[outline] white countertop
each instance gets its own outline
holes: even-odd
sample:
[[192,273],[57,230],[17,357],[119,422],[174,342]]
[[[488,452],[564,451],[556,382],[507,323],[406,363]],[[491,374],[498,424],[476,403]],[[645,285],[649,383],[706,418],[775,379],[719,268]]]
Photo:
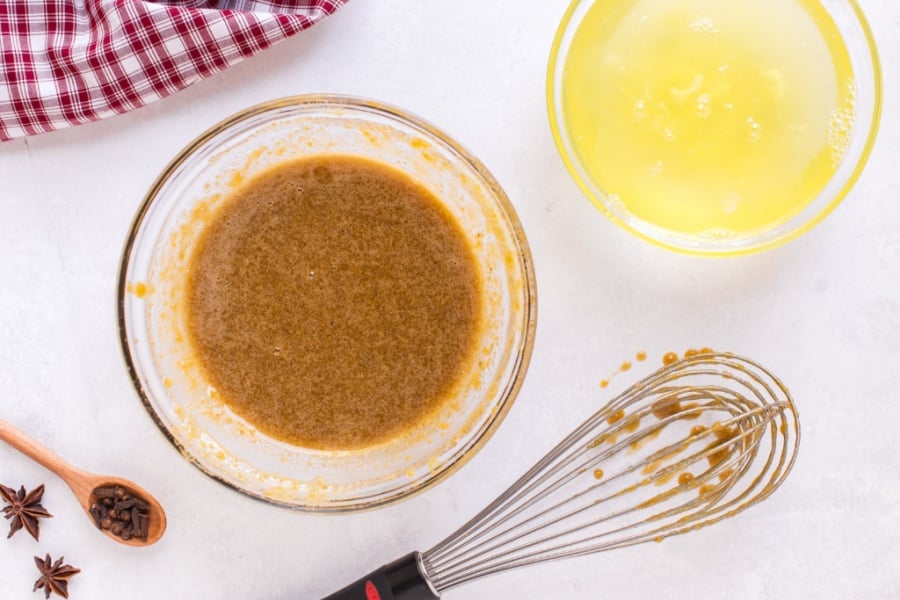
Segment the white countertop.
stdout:
[[[566,1],[527,2],[355,0],[323,23],[205,82],[128,115],[0,146],[0,414],[85,469],[133,477],[155,493],[169,511],[169,530],[158,546],[133,552],[98,536],[62,482],[6,447],[0,447],[0,483],[30,487],[46,481],[45,504],[56,516],[45,523],[39,544],[23,533],[0,541],[0,598],[34,598],[32,554],[61,555],[84,571],[71,581],[72,600],[233,598],[285,600],[318,598],[408,550],[428,548],[476,512],[611,395],[597,384],[622,361],[645,349],[655,362],[667,350],[706,345],[755,357],[785,380],[798,402],[804,434],[797,466],[785,485],[767,502],[712,528],[675,539],[488,578],[446,593],[445,598],[592,599],[900,598],[900,395],[900,103],[900,4],[883,0],[861,0],[882,50],[886,102],[878,144],[860,183],[832,215],[810,233],[784,247],[741,259],[711,260],[680,256],[643,243],[612,224],[586,201],[568,175],[551,140],[543,99],[548,48]],[[249,500],[207,479],[167,444],[138,402],[122,364],[115,326],[114,287],[120,251],[130,220],[151,181],[178,150],[209,125],[244,107],[276,97],[307,92],[332,92],[366,96],[402,106],[439,126],[474,152],[496,175],[517,208],[533,250],[539,286],[538,334],[528,378],[513,409],[494,437],[462,470],[426,493],[396,506],[363,514],[329,517],[293,513]]]

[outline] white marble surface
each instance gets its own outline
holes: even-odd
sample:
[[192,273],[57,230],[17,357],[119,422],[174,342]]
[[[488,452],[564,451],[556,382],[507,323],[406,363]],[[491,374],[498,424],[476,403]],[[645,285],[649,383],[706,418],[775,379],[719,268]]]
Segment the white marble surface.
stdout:
[[[804,436],[798,465],[785,486],[766,503],[711,529],[665,542],[496,576],[447,593],[445,598],[594,599],[900,598],[900,399],[897,392],[900,375],[900,123],[900,4],[885,0],[862,0],[881,47],[886,86],[883,128],[866,173],[850,196],[821,226],[788,246],[748,258],[716,261],[678,256],[639,241],[608,222],[582,197],[557,156],[547,125],[544,101],[545,60],[564,2],[355,0],[315,29],[177,95],[130,114],[61,132],[0,145],[0,414],[85,468],[133,477],[155,491],[168,509],[171,527],[160,545],[132,552],[97,536],[62,483],[9,449],[0,448],[0,481],[10,484],[47,482],[46,504],[57,516],[46,524],[39,544],[21,533],[11,540],[0,539],[0,598],[32,598],[32,554],[61,554],[84,571],[71,582],[73,600],[188,598],[315,599],[406,550],[426,548],[476,512],[605,398],[598,380],[639,349],[657,358],[666,350],[700,344],[737,351],[762,360],[789,384],[801,409]],[[185,462],[162,438],[137,400],[123,368],[115,330],[114,284],[121,245],[133,212],[153,178],[178,150],[207,126],[248,105],[283,95],[322,91],[368,96],[402,106],[436,123],[467,146],[493,170],[518,209],[533,250],[540,286],[539,328],[532,366],[519,399],[495,437],[465,468],[437,487],[403,504],[367,514],[335,517],[308,516],[265,506],[218,486]]]

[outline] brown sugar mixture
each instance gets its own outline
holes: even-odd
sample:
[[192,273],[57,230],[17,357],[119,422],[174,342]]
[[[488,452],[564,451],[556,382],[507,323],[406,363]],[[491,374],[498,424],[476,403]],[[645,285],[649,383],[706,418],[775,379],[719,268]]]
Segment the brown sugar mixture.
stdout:
[[317,449],[358,449],[396,438],[432,417],[448,398],[476,344],[480,326],[482,287],[479,270],[468,242],[455,219],[427,189],[399,171],[375,161],[349,156],[317,156],[277,165],[244,184],[219,208],[198,241],[188,272],[186,302],[188,337],[206,377],[231,409],[266,434],[289,443]]

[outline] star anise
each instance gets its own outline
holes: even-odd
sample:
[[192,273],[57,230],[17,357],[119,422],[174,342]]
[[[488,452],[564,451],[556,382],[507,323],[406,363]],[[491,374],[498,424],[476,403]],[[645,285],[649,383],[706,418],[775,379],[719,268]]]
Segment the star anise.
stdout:
[[41,499],[45,489],[43,484],[26,494],[25,487],[21,486],[18,492],[13,489],[0,484],[0,496],[8,504],[1,510],[7,520],[12,519],[8,539],[24,526],[35,540],[39,540],[39,518],[48,518],[53,516],[41,505]]
[[75,568],[70,565],[63,564],[64,557],[61,557],[54,563],[48,553],[45,559],[35,556],[34,561],[42,576],[35,583],[33,591],[43,588],[45,593],[45,598],[49,598],[51,593],[55,593],[64,598],[68,598],[68,579],[77,574],[80,573],[80,569]]

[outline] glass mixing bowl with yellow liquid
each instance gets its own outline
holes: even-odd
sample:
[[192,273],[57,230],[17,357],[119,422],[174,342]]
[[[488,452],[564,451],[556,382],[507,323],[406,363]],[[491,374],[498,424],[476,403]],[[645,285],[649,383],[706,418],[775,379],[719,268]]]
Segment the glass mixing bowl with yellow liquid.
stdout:
[[855,0],[574,0],[565,14],[552,47],[548,75],[549,116],[555,140],[567,167],[586,195],[616,222],[641,237],[678,251],[707,255],[741,254],[776,246],[807,231],[833,209],[857,181],[874,143],[881,108],[881,76],[876,48],[866,19]]

